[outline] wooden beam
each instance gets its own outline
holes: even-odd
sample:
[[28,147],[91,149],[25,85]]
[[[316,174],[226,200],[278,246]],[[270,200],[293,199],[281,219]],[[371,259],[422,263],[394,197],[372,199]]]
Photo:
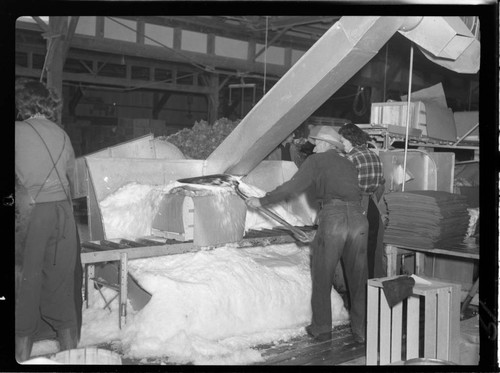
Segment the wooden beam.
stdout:
[[296,32],[300,32],[303,33],[309,37],[313,37],[318,38],[322,36],[327,30],[314,28],[306,26],[294,26],[292,30]]
[[154,102],[152,111],[152,115],[153,119],[158,119],[159,112],[160,112],[171,96],[173,94],[170,92],[165,92],[160,99]]
[[219,105],[219,74],[211,74],[209,77],[209,86],[211,90],[211,93],[207,95],[208,107],[208,123],[213,124],[218,119]]
[[[116,86],[131,89],[156,90],[177,92],[199,94],[210,94],[210,88],[201,86],[191,86],[179,84],[173,84],[158,82],[153,82],[145,81],[141,83],[136,80],[132,80],[124,78],[117,78],[100,76],[74,73],[64,72],[63,75],[63,80],[66,82],[79,82],[92,85],[101,86],[104,88],[107,86]],[[17,66],[15,72],[17,76],[40,77],[41,69],[33,69]]]
[[[262,30],[234,25],[220,20],[219,17],[210,17],[210,19],[199,16],[158,16],[156,17],[148,17],[144,18],[145,22],[152,24],[157,24],[174,28],[178,27],[183,29],[206,33],[208,34],[213,33],[218,36],[220,36],[248,41],[250,38],[263,43],[264,37]],[[313,44],[315,40],[306,40],[299,38],[289,37],[284,35],[281,40],[284,46],[290,46],[290,42],[297,49],[309,48]],[[137,16],[130,19],[137,19]],[[265,25],[263,29],[265,30]]]
[[80,87],[76,87],[76,89],[73,96],[72,96],[68,105],[70,115],[75,116],[76,107],[78,104],[80,100],[83,95],[82,91]]
[[[271,22],[271,29],[277,29],[283,27],[288,27],[307,24],[314,23],[324,23],[332,25],[336,21],[337,21],[342,17],[338,16],[310,16],[306,17],[302,16],[291,16],[289,17],[281,17],[281,19]],[[261,26],[258,30],[266,29]]]
[[[62,96],[63,67],[64,63],[64,44],[62,39],[67,33],[67,26],[68,17],[50,17],[49,19],[49,27],[50,29],[47,42],[47,53],[45,67],[47,74],[47,85],[55,89],[58,93],[61,98]],[[57,115],[56,122],[61,125],[61,108]]]
[[71,41],[75,32],[78,23],[79,17],[77,16],[75,17],[71,17],[69,27],[68,25],[67,33],[64,38],[64,40],[62,48],[64,49],[62,51],[63,65],[65,61],[70,47]]
[[267,42],[267,46],[265,46],[254,55],[252,60],[255,61],[259,55],[260,55],[264,52],[276,41],[290,28],[286,27],[274,36],[271,40]]
[[37,16],[34,16],[32,17],[40,28],[45,32],[49,32],[50,29],[48,24],[44,22],[41,18]]
[[[174,51],[164,48],[156,47],[148,45],[142,45],[110,39],[92,39],[75,36],[72,42],[72,47],[106,53],[112,53],[123,54],[135,57],[162,60],[168,60],[169,62],[191,64],[191,60],[195,60],[198,65],[211,66],[215,66],[220,69],[228,69],[234,71],[238,71],[260,73],[264,73],[264,64],[256,62],[240,60],[238,59],[192,52],[182,51],[184,57]],[[267,74],[280,76],[286,73],[288,67],[272,64],[268,64],[267,69]],[[174,36],[174,43],[176,39]]]

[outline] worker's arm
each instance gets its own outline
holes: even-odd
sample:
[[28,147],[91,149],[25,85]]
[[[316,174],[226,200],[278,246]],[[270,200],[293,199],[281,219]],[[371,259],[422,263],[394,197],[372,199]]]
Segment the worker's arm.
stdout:
[[[313,156],[307,158],[292,178],[272,191],[267,193],[266,196],[259,199],[259,204],[264,205],[272,204],[282,200],[292,198],[298,195],[310,187],[314,181],[315,171]],[[250,203],[256,203],[255,201]]]

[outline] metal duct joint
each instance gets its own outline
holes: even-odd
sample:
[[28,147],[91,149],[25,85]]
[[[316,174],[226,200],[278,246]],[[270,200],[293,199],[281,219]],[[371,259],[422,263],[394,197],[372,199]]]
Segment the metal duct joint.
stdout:
[[400,31],[404,31],[406,32],[414,29],[415,28],[422,22],[423,18],[422,16],[418,17],[405,17],[403,23],[399,29]]

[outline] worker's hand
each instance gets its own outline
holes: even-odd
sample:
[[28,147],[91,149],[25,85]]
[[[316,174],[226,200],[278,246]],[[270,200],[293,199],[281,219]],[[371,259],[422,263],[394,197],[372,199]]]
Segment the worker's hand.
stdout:
[[258,208],[262,206],[261,205],[259,198],[251,197],[246,200],[246,204],[250,207],[254,208]]

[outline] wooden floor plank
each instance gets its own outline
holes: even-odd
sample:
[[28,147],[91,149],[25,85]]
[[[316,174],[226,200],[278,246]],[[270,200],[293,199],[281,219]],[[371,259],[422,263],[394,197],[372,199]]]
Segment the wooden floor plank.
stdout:
[[[264,358],[269,359],[275,356],[279,356],[286,358],[286,354],[292,354],[296,351],[305,351],[309,348],[316,346],[326,344],[332,341],[319,342],[310,337],[306,335],[304,335],[276,345],[268,346],[258,346],[257,348],[261,353]],[[350,334],[349,324],[336,326],[334,330],[332,340],[337,339]]]
[[267,348],[264,347],[259,350],[266,361],[257,365],[339,365],[348,361],[361,358],[365,355],[365,347],[355,342],[348,326],[341,326],[332,333],[332,338],[323,342],[319,342],[306,335],[302,336],[281,344]]

